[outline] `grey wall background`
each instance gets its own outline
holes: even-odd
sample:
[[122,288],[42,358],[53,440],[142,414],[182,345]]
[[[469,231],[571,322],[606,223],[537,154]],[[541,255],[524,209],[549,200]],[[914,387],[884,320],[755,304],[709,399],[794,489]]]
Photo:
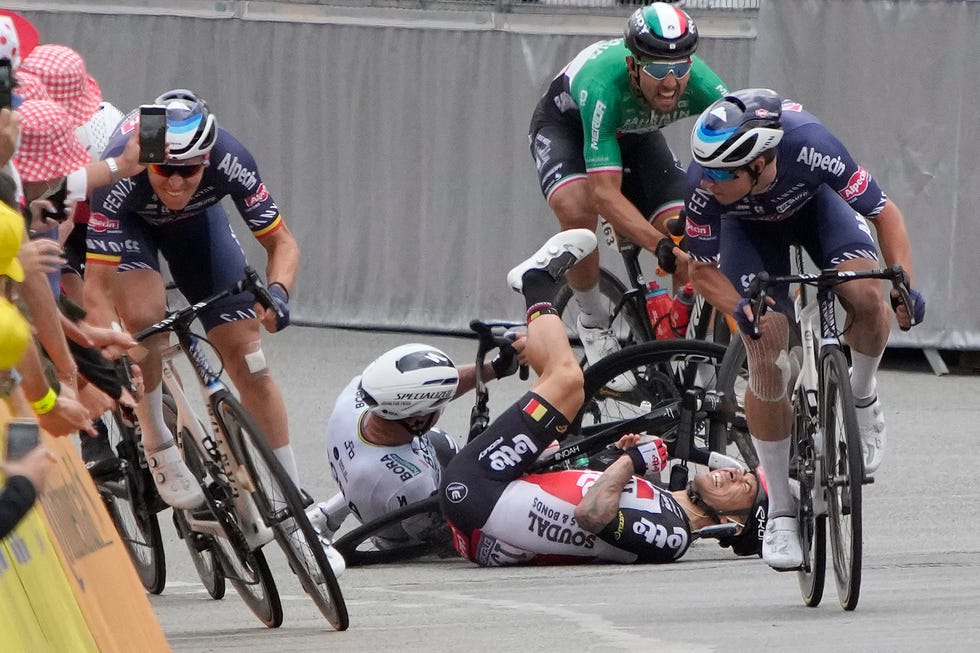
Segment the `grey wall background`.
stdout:
[[[125,110],[173,87],[193,88],[207,98],[221,121],[256,153],[261,172],[304,250],[293,315],[310,324],[462,331],[472,316],[520,318],[522,304],[504,284],[505,272],[557,227],[537,187],[525,135],[531,111],[549,78],[587,43],[619,34],[628,6],[617,15],[496,14],[490,11],[409,11],[263,3],[171,2],[164,8],[38,1],[5,4],[32,19],[46,42],[66,43],[82,53],[108,100]],[[916,259],[916,283],[929,299],[929,317],[921,328],[893,335],[892,345],[980,349],[980,321],[976,309],[978,214],[978,126],[972,110],[980,99],[980,2],[867,0],[767,0],[757,13],[695,11],[706,39],[700,53],[732,87],[769,86],[798,99],[820,116],[882,184],[905,212]],[[686,162],[690,118],[665,130],[680,159]],[[255,262],[264,261],[260,248],[235,224]],[[615,260],[604,252],[603,261],[616,270]]]

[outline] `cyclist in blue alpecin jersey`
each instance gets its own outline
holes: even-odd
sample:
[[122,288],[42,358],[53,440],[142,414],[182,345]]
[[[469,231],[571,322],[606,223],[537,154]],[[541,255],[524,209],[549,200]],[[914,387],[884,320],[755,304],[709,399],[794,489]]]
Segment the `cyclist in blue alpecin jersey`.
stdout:
[[[803,563],[795,505],[789,489],[788,470],[792,408],[787,394],[789,322],[792,308],[787,289],[775,298],[777,311],[768,312],[761,320],[759,339],[752,338],[752,311],[744,297],[755,273],[790,274],[790,244],[800,243],[819,268],[849,271],[879,268],[878,251],[867,221],[873,224],[885,263],[899,264],[912,275],[911,248],[902,213],[865,168],[856,163],[842,143],[798,103],[783,99],[770,89],[745,89],[719,100],[701,114],[691,135],[693,161],[687,172],[688,188],[686,234],[692,281],[708,302],[735,317],[745,342],[750,373],[744,408],[759,458],[769,482],[770,511],[763,551],[765,562],[779,570],[796,569]],[[884,419],[876,391],[876,374],[890,330],[891,313],[877,280],[860,280],[840,285],[836,290],[849,316],[844,335],[852,356],[851,382],[855,398],[866,472],[874,472],[881,462],[885,441]],[[924,319],[925,299],[913,288],[913,316],[902,306],[895,307],[900,328],[907,329]]]
[[[299,248],[260,176],[253,155],[229,132],[220,127],[204,101],[189,91],[178,89],[161,95],[155,103],[167,106],[167,163],[149,165],[145,171],[93,191],[87,241],[85,302],[92,318],[108,326],[117,311],[129,331],[136,332],[164,318],[167,300],[158,258],[162,254],[179,289],[190,302],[199,301],[241,279],[247,261],[220,202],[228,196],[268,255],[266,271],[269,291],[282,310],[283,318],[255,303],[249,293],[231,297],[201,316],[209,340],[215,345],[236,388],[288,474],[298,486],[298,471],[289,441],[285,406],[280,389],[272,377],[261,345],[259,322],[271,333],[289,325],[288,299],[299,262]],[[162,498],[171,505],[191,509],[204,498],[179,456],[163,418],[160,349],[168,343],[165,334],[143,342],[149,352],[141,362],[147,391],[135,410],[143,428],[144,447]],[[134,110],[120,123],[103,152],[104,160],[119,154],[137,132],[139,113]]]
[[[669,124],[697,114],[728,91],[722,81],[708,65],[694,54],[699,44],[698,28],[687,13],[666,3],[658,2],[637,9],[628,20],[622,38],[597,42],[584,49],[556,75],[535,108],[529,130],[530,149],[536,165],[540,187],[562,229],[583,228],[596,230],[598,214],[610,222],[618,234],[654,254],[664,271],[675,272],[674,243],[666,234],[666,222],[678,215],[683,204],[684,173],[660,130]],[[580,312],[576,328],[590,365],[619,348],[619,342],[610,327],[610,310],[599,289],[599,260],[597,251],[573,268],[566,277]],[[618,392],[630,389],[618,378],[609,385]]]

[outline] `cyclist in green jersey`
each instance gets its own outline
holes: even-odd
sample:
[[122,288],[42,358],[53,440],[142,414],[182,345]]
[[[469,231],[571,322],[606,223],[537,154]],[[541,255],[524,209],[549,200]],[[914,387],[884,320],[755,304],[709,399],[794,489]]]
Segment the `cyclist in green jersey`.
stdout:
[[[669,273],[676,270],[674,242],[665,235],[665,223],[680,213],[685,193],[684,173],[660,131],[663,126],[698,113],[728,92],[723,82],[711,68],[695,55],[699,39],[696,25],[687,13],[669,4],[657,2],[636,10],[626,24],[623,38],[597,42],[582,50],[555,78],[533,112],[529,135],[530,146],[537,168],[540,187],[563,230],[578,228],[596,229],[599,213],[611,223],[618,233],[657,256],[659,266]],[[599,270],[598,252],[594,252],[570,270],[566,276],[580,310],[577,328],[590,365],[620,347],[609,326],[610,316],[598,288]]]

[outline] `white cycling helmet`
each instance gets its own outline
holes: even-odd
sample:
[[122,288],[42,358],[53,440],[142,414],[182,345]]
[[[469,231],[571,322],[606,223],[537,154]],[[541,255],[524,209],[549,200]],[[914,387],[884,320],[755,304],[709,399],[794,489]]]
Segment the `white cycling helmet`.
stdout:
[[218,126],[205,101],[191,91],[184,89],[175,89],[162,94],[154,102],[167,108],[167,130],[166,137],[169,151],[167,163],[177,163],[205,155],[212,149],[217,138]]
[[455,396],[458,384],[459,374],[452,360],[441,350],[424,344],[412,343],[389,350],[372,362],[363,372],[358,390],[358,397],[368,405],[371,413],[387,420],[395,420],[440,412]]
[[693,159],[705,168],[733,169],[746,165],[762,153],[777,146],[784,134],[780,123],[782,99],[773,90],[756,88],[736,91],[713,103],[699,117],[691,134],[691,147]]

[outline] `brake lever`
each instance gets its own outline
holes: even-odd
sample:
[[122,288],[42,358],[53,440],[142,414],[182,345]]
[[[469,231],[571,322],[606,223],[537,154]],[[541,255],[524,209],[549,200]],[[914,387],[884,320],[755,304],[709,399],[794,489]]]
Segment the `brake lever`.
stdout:
[[899,294],[899,298],[890,297],[893,310],[897,309],[899,302],[905,306],[910,320],[910,327],[917,324],[914,317],[912,302],[909,290],[910,280],[908,273],[898,264],[894,264],[890,268],[894,276],[891,278],[892,286]]

